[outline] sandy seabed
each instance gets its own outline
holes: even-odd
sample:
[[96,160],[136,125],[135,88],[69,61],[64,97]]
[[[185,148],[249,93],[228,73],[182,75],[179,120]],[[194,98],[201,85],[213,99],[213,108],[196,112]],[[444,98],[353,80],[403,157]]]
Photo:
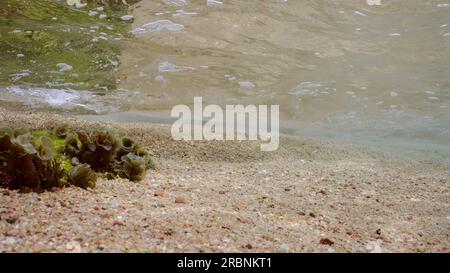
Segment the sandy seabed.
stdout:
[[[450,222],[449,188],[450,162],[448,155],[435,152],[422,152],[360,145],[338,144],[328,141],[282,135],[279,151],[270,153],[261,153],[257,142],[192,142],[172,141],[167,125],[131,124],[118,124],[110,123],[106,125],[125,132],[150,148],[158,165],[157,171],[150,171],[142,182],[134,183],[124,180],[100,180],[94,190],[83,190],[74,186],[40,194],[0,190],[0,252],[449,252]],[[31,112],[25,113],[0,108],[0,121],[24,123],[35,129],[50,128],[61,122],[68,123],[72,129],[93,127],[106,124],[83,121],[70,116]]]

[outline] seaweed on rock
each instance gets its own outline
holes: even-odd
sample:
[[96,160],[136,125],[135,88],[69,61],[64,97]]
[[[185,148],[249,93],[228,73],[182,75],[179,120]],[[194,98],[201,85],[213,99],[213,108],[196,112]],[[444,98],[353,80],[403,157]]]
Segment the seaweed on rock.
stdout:
[[68,132],[68,126],[65,124],[63,124],[55,128],[54,132],[57,137],[64,138],[67,136]]
[[114,8],[123,8],[124,5],[127,6],[134,4],[140,1],[141,0],[89,0],[95,2],[102,5]]
[[141,181],[145,175],[146,170],[155,166],[148,152],[140,146],[132,139],[128,137],[120,137],[115,134],[109,129],[102,129],[88,133],[84,131],[77,134],[81,144],[81,148],[77,155],[77,157],[81,163],[85,163],[90,165],[92,169],[98,172],[107,172],[111,174],[115,174],[133,181]]
[[89,132],[83,131],[77,132],[75,137],[68,135],[65,141],[67,145],[66,151],[72,158],[73,165],[81,164],[89,164],[94,171],[107,173],[126,178],[132,181],[139,181],[143,179],[147,169],[156,169],[155,164],[151,158],[150,153],[144,148],[135,142],[132,138],[125,136],[119,136],[111,130],[107,128],[103,128]]
[[113,161],[117,146],[117,141],[115,136],[110,130],[106,129],[102,129],[97,131],[94,131],[89,134],[85,132],[80,133],[78,136],[82,144],[81,150],[78,155],[80,162],[89,164],[93,170],[100,172],[107,172],[111,170],[111,164]]
[[120,139],[118,143],[118,148],[116,154],[116,159],[120,161],[122,157],[130,153],[131,152],[133,152],[136,145],[135,142],[131,138],[127,137],[124,137]]
[[77,134],[73,133],[69,133],[65,138],[64,140],[66,144],[64,152],[65,152],[67,156],[72,157],[74,157],[80,152],[81,146],[82,145]]
[[80,187],[84,189],[91,188],[95,188],[96,184],[97,176],[96,174],[91,168],[88,164],[80,164],[71,169],[68,174],[69,182],[74,185],[78,187]]
[[10,140],[14,137],[14,133],[11,127],[10,127],[6,125],[0,125],[0,153],[9,151],[11,143]]
[[29,129],[26,127],[22,125],[22,126],[14,128],[14,136],[17,137],[21,135],[25,135],[30,133]]
[[[48,87],[49,83],[56,84],[69,84],[73,88],[79,90],[95,90],[99,91],[116,89],[117,84],[114,71],[121,47],[115,38],[128,36],[131,27],[130,23],[119,19],[128,13],[128,5],[123,4],[121,0],[84,0],[77,2],[89,4],[85,10],[71,7],[63,0],[0,0],[0,57],[1,65],[0,86],[9,86],[13,85],[39,87]],[[44,73],[44,71],[53,71],[59,62],[70,65],[73,69],[57,73]],[[90,16],[89,10],[95,10],[100,4],[105,7],[101,14],[107,15],[106,19],[101,19],[97,16]],[[24,70],[28,71],[33,77],[12,77]],[[98,33],[104,33],[108,39],[98,39]],[[89,31],[92,26],[98,27],[96,34]],[[21,58],[17,59],[17,54],[21,54]],[[137,2],[128,0],[127,2]]]
[[1,171],[9,174],[13,179],[10,187],[14,189],[28,189],[36,191],[50,190],[52,188],[61,186],[63,173],[59,162],[52,154],[51,148],[42,143],[36,148],[34,144],[34,139],[32,135],[28,134],[22,134],[10,140],[9,155],[3,165],[5,167]]
[[148,151],[139,145],[132,138],[119,136],[108,128],[88,131],[71,132],[65,124],[52,131],[31,131],[25,126],[16,127],[5,124],[0,124],[0,186],[15,189],[28,189],[36,191],[50,190],[55,187],[62,187],[66,185],[73,185],[86,189],[95,187],[97,176],[96,172],[119,176],[134,181],[139,181],[143,179],[147,170],[155,167]]
[[117,165],[118,167],[116,170],[119,176],[123,177],[135,182],[142,180],[145,175],[146,171],[146,162],[144,158],[140,157],[133,153],[130,153],[122,157],[121,162]]
[[136,145],[134,152],[137,156],[144,158],[146,163],[146,170],[152,169],[154,170],[156,169],[156,165],[154,161],[152,159],[148,150],[138,145]]

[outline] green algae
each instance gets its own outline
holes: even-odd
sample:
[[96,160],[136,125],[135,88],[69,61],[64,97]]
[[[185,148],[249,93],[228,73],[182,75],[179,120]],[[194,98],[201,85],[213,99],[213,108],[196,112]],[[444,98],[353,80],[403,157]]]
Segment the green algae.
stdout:
[[0,186],[13,189],[41,191],[72,185],[86,189],[95,187],[97,177],[113,177],[117,176],[137,182],[143,179],[148,169],[155,167],[150,155],[146,149],[139,145],[132,139],[126,136],[122,136],[107,128],[98,128],[87,131],[71,131],[67,125],[61,125],[52,130],[29,130],[25,125],[12,126],[8,124],[0,124]]
[[148,151],[139,145],[132,139],[126,136],[121,136],[107,128],[103,128],[90,132],[83,131],[77,133],[79,142],[81,143],[80,148],[69,149],[76,152],[71,155],[77,158],[79,162],[89,164],[94,171],[112,174],[133,181],[138,181],[142,180],[145,174],[148,169],[154,169],[155,165],[152,160]]
[[[44,136],[40,138],[39,144],[36,144],[34,136],[24,130],[16,130],[10,126],[1,124],[2,132],[0,139],[0,170],[1,176],[4,180],[0,182],[1,185],[14,189],[27,189],[37,191],[49,190],[53,188],[62,186],[64,182],[63,175],[63,170],[60,166],[59,161],[54,155],[52,150],[48,144],[52,141]],[[15,133],[20,131],[20,135]]]
[[[0,87],[13,85],[41,87],[67,87],[78,90],[110,90],[116,88],[116,80],[114,76],[114,70],[119,63],[120,44],[119,40],[128,35],[129,25],[118,18],[126,12],[126,6],[112,1],[89,1],[87,7],[79,9],[67,5],[65,1],[49,0],[1,0],[0,5],[0,61],[2,65],[0,69]],[[98,2],[106,6],[103,12],[108,18],[101,19],[97,16],[89,16],[89,11],[98,8]],[[57,64],[67,64],[70,69],[63,69]]]
[[95,188],[96,185],[97,175],[90,167],[88,164],[80,164],[71,169],[68,173],[69,182],[74,185],[78,187],[80,187],[84,189],[91,188]]
[[52,132],[47,131],[43,130],[37,130],[32,132],[33,137],[34,135],[35,141],[35,145],[41,145],[41,141],[43,137],[47,137],[51,142],[50,144],[51,146],[50,148],[58,154],[63,153],[67,145],[65,141]]

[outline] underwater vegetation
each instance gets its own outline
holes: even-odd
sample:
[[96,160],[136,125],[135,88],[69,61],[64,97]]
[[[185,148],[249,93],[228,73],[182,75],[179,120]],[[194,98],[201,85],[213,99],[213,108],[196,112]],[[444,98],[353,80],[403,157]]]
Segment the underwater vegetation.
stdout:
[[95,187],[97,178],[101,175],[122,177],[136,182],[143,179],[147,170],[156,167],[147,150],[128,137],[120,135],[107,128],[98,129],[89,131],[70,131],[66,125],[59,126],[52,131],[31,131],[25,126],[12,126],[8,124],[0,124],[0,187],[12,189],[30,190],[39,192],[56,188],[72,185],[86,189]]
[[119,64],[120,41],[128,36],[129,24],[119,18],[127,13],[128,5],[136,1],[129,1],[101,0],[95,1],[75,1],[86,4],[78,8],[74,5],[70,6],[66,0],[0,0],[0,7],[0,81],[0,87],[15,85],[20,86],[49,88],[66,87],[77,90],[107,91],[116,89],[116,80],[114,76],[114,71]]
[[120,8],[124,6],[122,5],[130,5],[138,2],[142,0],[89,0],[86,2],[95,2],[102,5],[115,7],[116,8]]

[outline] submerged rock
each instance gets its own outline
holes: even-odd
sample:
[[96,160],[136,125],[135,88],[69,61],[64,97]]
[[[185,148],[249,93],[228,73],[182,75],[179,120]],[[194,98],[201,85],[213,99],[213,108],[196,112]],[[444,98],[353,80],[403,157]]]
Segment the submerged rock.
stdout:
[[125,16],[121,16],[120,19],[124,21],[131,22],[134,20],[134,16],[130,15],[123,15]]
[[72,66],[64,63],[58,63],[56,66],[58,67],[60,72],[63,72],[70,71],[74,68]]

